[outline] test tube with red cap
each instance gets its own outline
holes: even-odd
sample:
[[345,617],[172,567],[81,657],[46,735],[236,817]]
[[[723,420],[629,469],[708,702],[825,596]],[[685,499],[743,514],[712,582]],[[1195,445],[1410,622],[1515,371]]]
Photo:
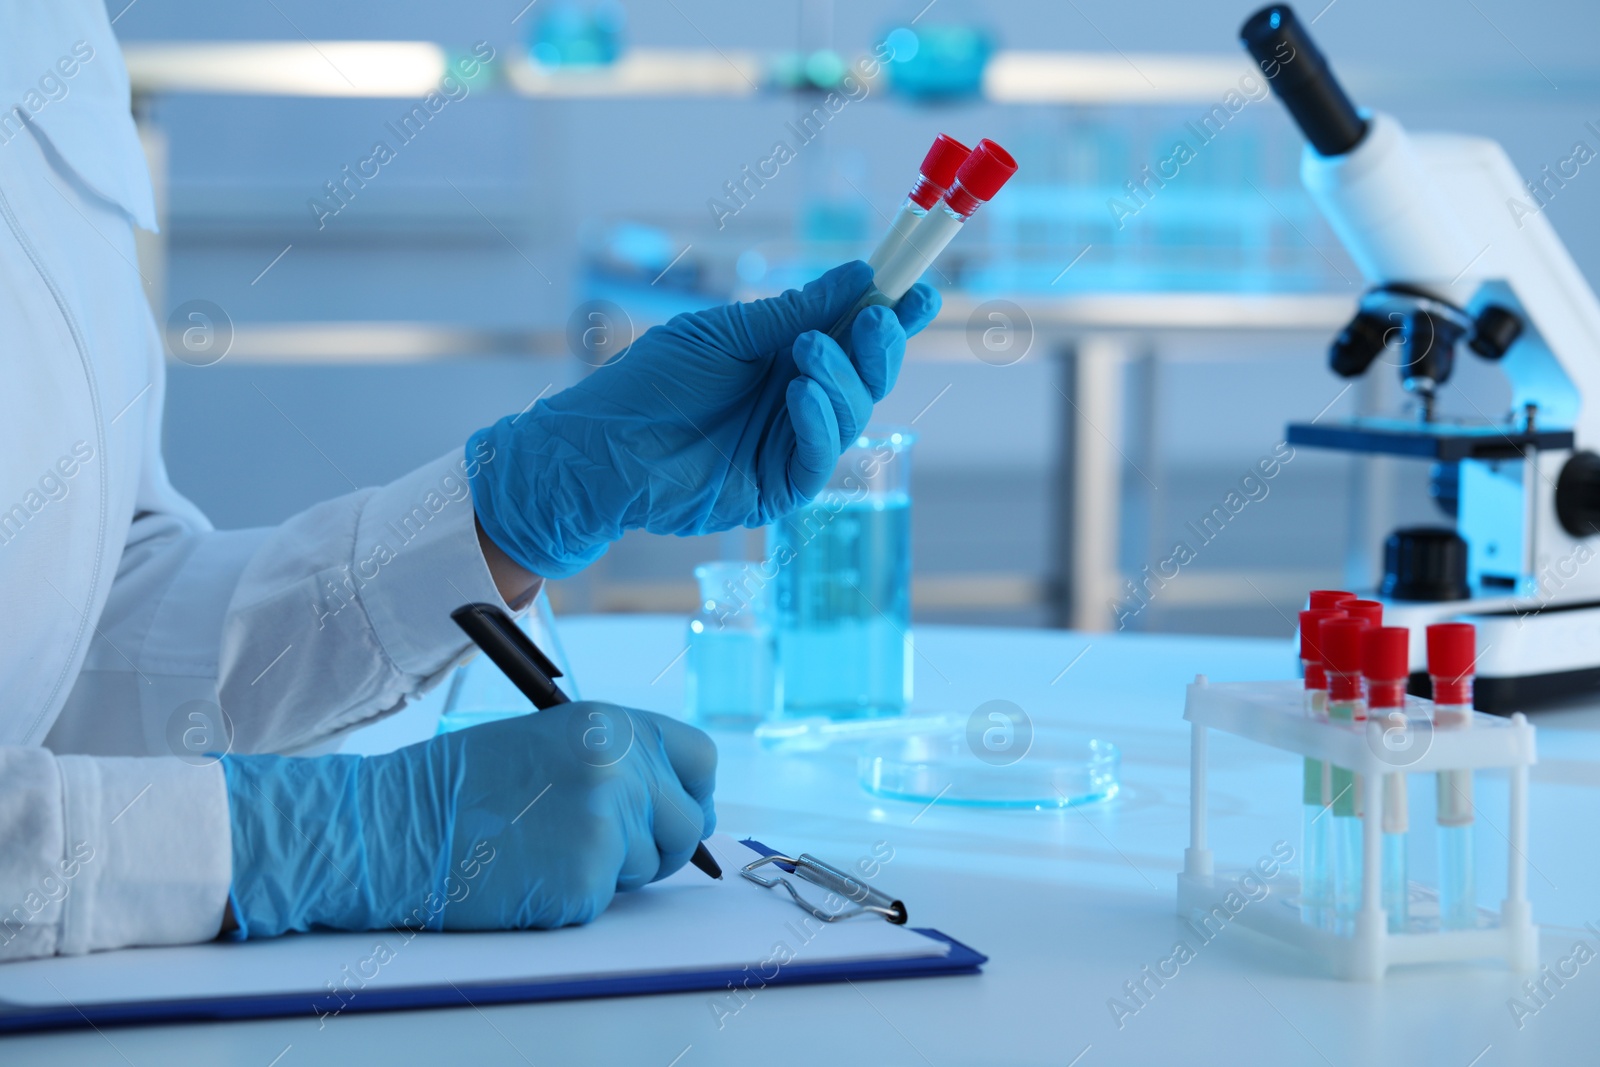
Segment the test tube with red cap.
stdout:
[[[1364,688],[1363,660],[1365,632],[1372,627],[1366,619],[1348,617],[1324,621],[1319,632],[1328,680],[1328,714],[1330,721],[1364,723],[1367,716]],[[1334,767],[1331,772],[1332,810],[1332,858],[1335,906],[1337,910],[1354,912],[1360,905],[1362,878],[1362,829],[1359,804],[1360,778],[1347,768]]]
[[993,141],[984,138],[957,169],[955,180],[938,207],[929,211],[904,242],[874,274],[874,284],[835,324],[828,334],[849,352],[850,331],[856,316],[863,309],[874,304],[892,306],[904,296],[982,204],[987,203],[1016,172],[1017,164],[1005,150]]
[[[1405,747],[1414,741],[1405,712],[1406,687],[1409,676],[1409,631],[1402,627],[1377,627],[1367,629],[1363,641],[1363,669],[1366,681],[1368,717],[1382,725],[1384,745],[1403,757]],[[1381,896],[1390,932],[1403,932],[1409,924],[1409,886],[1407,833],[1409,826],[1406,774],[1400,771],[1383,776]]]
[[[1441,927],[1445,929],[1470,929],[1478,925],[1473,837],[1473,776],[1471,770],[1450,770],[1437,774],[1437,818],[1439,838],[1439,894]],[[1435,728],[1441,730],[1470,729],[1473,719],[1473,687],[1476,656],[1475,627],[1467,623],[1439,623],[1426,628],[1428,671],[1432,683]]]
[[971,149],[945,134],[941,133],[923,160],[917,180],[890,225],[889,230],[867,261],[874,272],[879,271],[905,243],[918,225],[945,198],[956,179],[958,168],[971,155]]
[[[1301,899],[1311,907],[1324,907],[1332,902],[1332,885],[1329,861],[1332,819],[1328,814],[1332,802],[1331,767],[1323,761],[1305,758],[1303,775],[1303,844],[1301,864]],[[1304,678],[1305,710],[1308,715],[1325,720],[1327,716],[1327,689],[1325,665],[1320,645],[1320,628],[1327,620],[1345,618],[1345,613],[1339,608],[1310,608],[1299,612],[1300,650]]]
[[1378,601],[1352,598],[1339,604],[1349,617],[1363,619],[1367,621],[1372,627],[1381,627],[1383,623],[1383,604]]
[[1338,590],[1312,590],[1308,596],[1308,609],[1319,609],[1341,607],[1344,603],[1358,599],[1354,593]]

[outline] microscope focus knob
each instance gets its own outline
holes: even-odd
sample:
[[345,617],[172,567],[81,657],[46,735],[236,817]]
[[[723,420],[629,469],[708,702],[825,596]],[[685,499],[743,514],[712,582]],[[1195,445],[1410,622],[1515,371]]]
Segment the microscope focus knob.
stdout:
[[1479,355],[1490,360],[1497,360],[1503,357],[1523,332],[1524,325],[1521,318],[1514,312],[1502,306],[1492,304],[1484,307],[1475,320],[1470,347]]
[[1381,589],[1382,596],[1393,600],[1434,602],[1465,599],[1469,595],[1467,543],[1451,529],[1439,527],[1410,527],[1396,530],[1388,539],[1385,546],[1385,574]]
[[1566,532],[1576,538],[1584,538],[1600,534],[1600,455],[1590,451],[1574,452],[1563,467],[1557,481],[1555,497],[1557,516]]

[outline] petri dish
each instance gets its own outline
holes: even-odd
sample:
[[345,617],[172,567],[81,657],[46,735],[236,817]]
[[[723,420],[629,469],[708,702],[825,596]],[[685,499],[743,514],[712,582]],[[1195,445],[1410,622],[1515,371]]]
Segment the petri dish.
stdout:
[[879,743],[858,758],[858,781],[868,793],[884,798],[954,806],[1043,810],[1092,804],[1111,799],[1120,789],[1120,752],[1116,745],[1081,731],[1041,728],[1033,733],[1027,750],[1000,758],[972,743],[968,734],[957,732],[931,733]]

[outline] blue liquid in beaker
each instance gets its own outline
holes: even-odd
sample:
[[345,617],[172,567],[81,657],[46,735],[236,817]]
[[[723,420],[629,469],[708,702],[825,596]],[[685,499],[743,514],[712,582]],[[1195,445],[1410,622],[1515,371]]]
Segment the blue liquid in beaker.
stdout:
[[775,700],[775,671],[772,630],[766,624],[746,627],[719,626],[714,618],[701,617],[690,621],[687,660],[687,705],[691,719],[706,726],[750,729],[769,717]]
[[824,715],[836,718],[869,717],[903,714],[912,694],[912,650],[910,631],[910,499],[903,491],[854,501],[830,489],[813,504],[774,525],[769,543],[772,562],[777,566],[776,595],[784,716]]

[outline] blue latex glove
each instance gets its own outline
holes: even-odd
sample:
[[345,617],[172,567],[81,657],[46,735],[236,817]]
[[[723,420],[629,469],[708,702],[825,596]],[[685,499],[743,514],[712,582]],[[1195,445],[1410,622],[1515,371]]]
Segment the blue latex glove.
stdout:
[[859,261],[836,268],[804,287],[773,298],[682,315],[643,334],[625,353],[580,383],[473,436],[467,450],[476,471],[470,482],[477,516],[488,537],[526,570],[547,578],[567,577],[593,562],[627,529],[640,528],[659,534],[689,535],[765,525],[791,512],[821,492],[845,447],[856,438],[897,378],[907,339],[933,319],[941,305],[937,291],[919,283],[894,308],[868,307],[854,318],[849,356],[825,332],[867,291],[873,273]]
[[316,929],[369,930],[394,928],[464,930],[547,928],[590,921],[604,910],[616,891],[637,888],[678,870],[716,823],[712,800],[717,750],[705,733],[670,718],[593,702],[581,702],[462,730],[377,757],[229,755],[224,759],[233,841],[232,909],[242,938]]

